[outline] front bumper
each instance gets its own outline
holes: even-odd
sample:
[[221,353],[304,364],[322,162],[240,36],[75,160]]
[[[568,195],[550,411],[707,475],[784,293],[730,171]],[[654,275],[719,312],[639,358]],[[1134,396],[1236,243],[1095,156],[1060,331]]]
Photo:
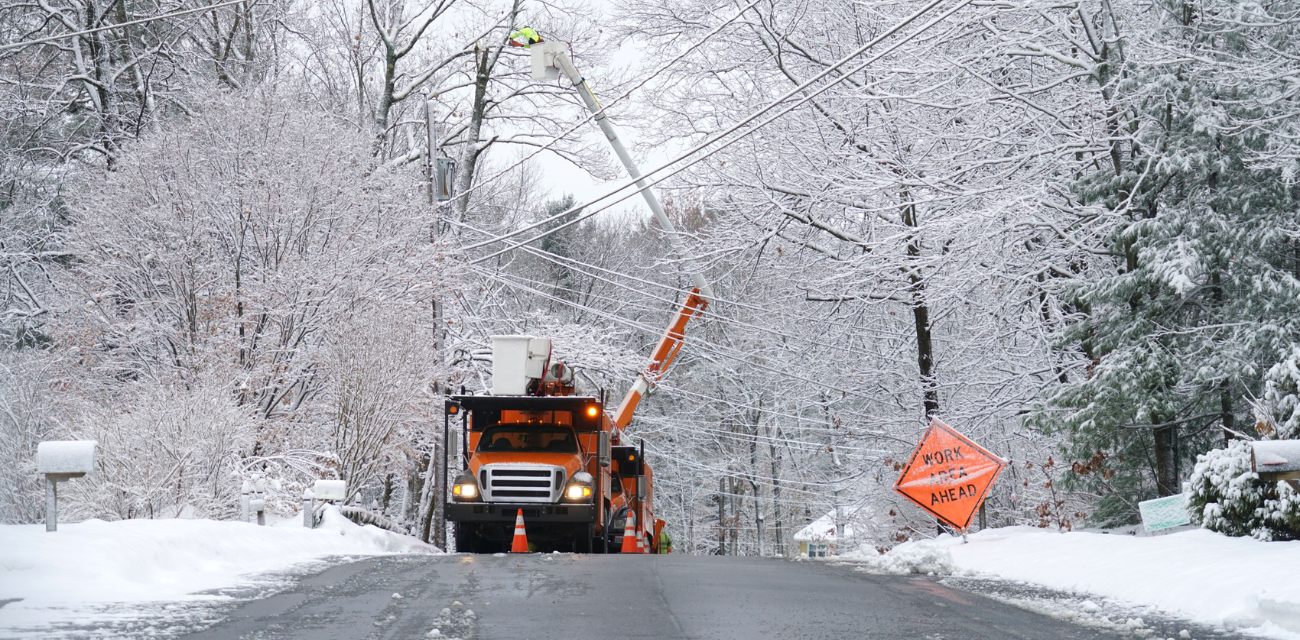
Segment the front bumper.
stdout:
[[454,522],[499,523],[513,523],[521,509],[526,523],[594,523],[598,513],[594,504],[563,504],[515,503],[495,502],[491,503],[459,502],[452,502],[447,505],[447,520]]

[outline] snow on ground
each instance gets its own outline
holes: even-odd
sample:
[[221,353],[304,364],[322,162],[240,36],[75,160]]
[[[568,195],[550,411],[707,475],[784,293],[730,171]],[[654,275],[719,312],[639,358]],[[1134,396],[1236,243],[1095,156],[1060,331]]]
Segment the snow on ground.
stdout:
[[2,525],[0,533],[0,638],[12,632],[34,633],[63,625],[90,625],[113,603],[180,602],[229,598],[202,592],[251,586],[268,579],[265,573],[289,570],[304,563],[340,556],[359,556],[398,553],[438,553],[438,549],[412,538],[369,526],[357,526],[330,507],[320,528],[312,530],[301,527],[301,517],[275,522],[265,527],[239,522],[185,519],[104,521],[96,520],[60,525],[57,532],[47,533],[43,525]]
[[968,545],[953,535],[902,544],[881,556],[868,547],[839,558],[863,563],[867,570],[895,573],[924,573],[983,576],[1027,582],[1055,589],[1115,599],[1128,603],[1149,606],[1197,622],[1236,628],[1266,637],[1300,639],[1300,542],[1263,542],[1248,538],[1233,538],[1205,530],[1191,530],[1156,536],[1137,536],[1083,532],[1059,532],[1027,527],[1011,527],[970,534]]

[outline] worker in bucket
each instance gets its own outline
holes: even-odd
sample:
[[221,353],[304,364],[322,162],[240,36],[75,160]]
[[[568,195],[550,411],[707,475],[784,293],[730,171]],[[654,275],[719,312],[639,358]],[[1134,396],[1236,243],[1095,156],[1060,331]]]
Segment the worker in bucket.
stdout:
[[539,34],[529,26],[524,26],[511,34],[509,43],[511,46],[522,47],[526,49],[530,48],[532,44],[543,42],[543,40]]

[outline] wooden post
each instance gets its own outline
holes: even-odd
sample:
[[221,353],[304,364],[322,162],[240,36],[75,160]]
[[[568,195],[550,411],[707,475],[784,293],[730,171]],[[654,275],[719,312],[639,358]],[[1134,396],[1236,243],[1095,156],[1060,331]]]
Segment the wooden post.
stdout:
[[979,530],[982,531],[987,527],[986,511],[985,506],[985,502],[981,501],[978,511],[979,526]]
[[315,506],[314,493],[313,488],[309,487],[304,490],[303,497],[303,524],[304,528],[314,528],[314,514]]

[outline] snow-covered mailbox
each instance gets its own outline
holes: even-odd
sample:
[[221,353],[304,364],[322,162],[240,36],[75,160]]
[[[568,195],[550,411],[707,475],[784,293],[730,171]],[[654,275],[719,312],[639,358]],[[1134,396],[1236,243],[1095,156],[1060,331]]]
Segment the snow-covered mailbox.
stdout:
[[47,478],[46,495],[46,530],[52,532],[57,530],[57,482],[82,477],[94,470],[97,441],[47,441],[38,444],[38,473],[44,474]]
[[1256,472],[1261,480],[1267,482],[1286,481],[1300,492],[1300,440],[1284,440],[1282,441],[1260,441],[1252,442],[1252,470]]
[[318,508],[317,501],[322,508],[327,502],[332,501],[342,502],[347,498],[346,484],[345,480],[317,480],[312,487],[304,491],[303,499],[304,503],[303,507],[304,527],[315,528]]
[[318,480],[314,482],[313,492],[316,500],[335,501],[342,501],[346,499],[346,482],[343,480]]

